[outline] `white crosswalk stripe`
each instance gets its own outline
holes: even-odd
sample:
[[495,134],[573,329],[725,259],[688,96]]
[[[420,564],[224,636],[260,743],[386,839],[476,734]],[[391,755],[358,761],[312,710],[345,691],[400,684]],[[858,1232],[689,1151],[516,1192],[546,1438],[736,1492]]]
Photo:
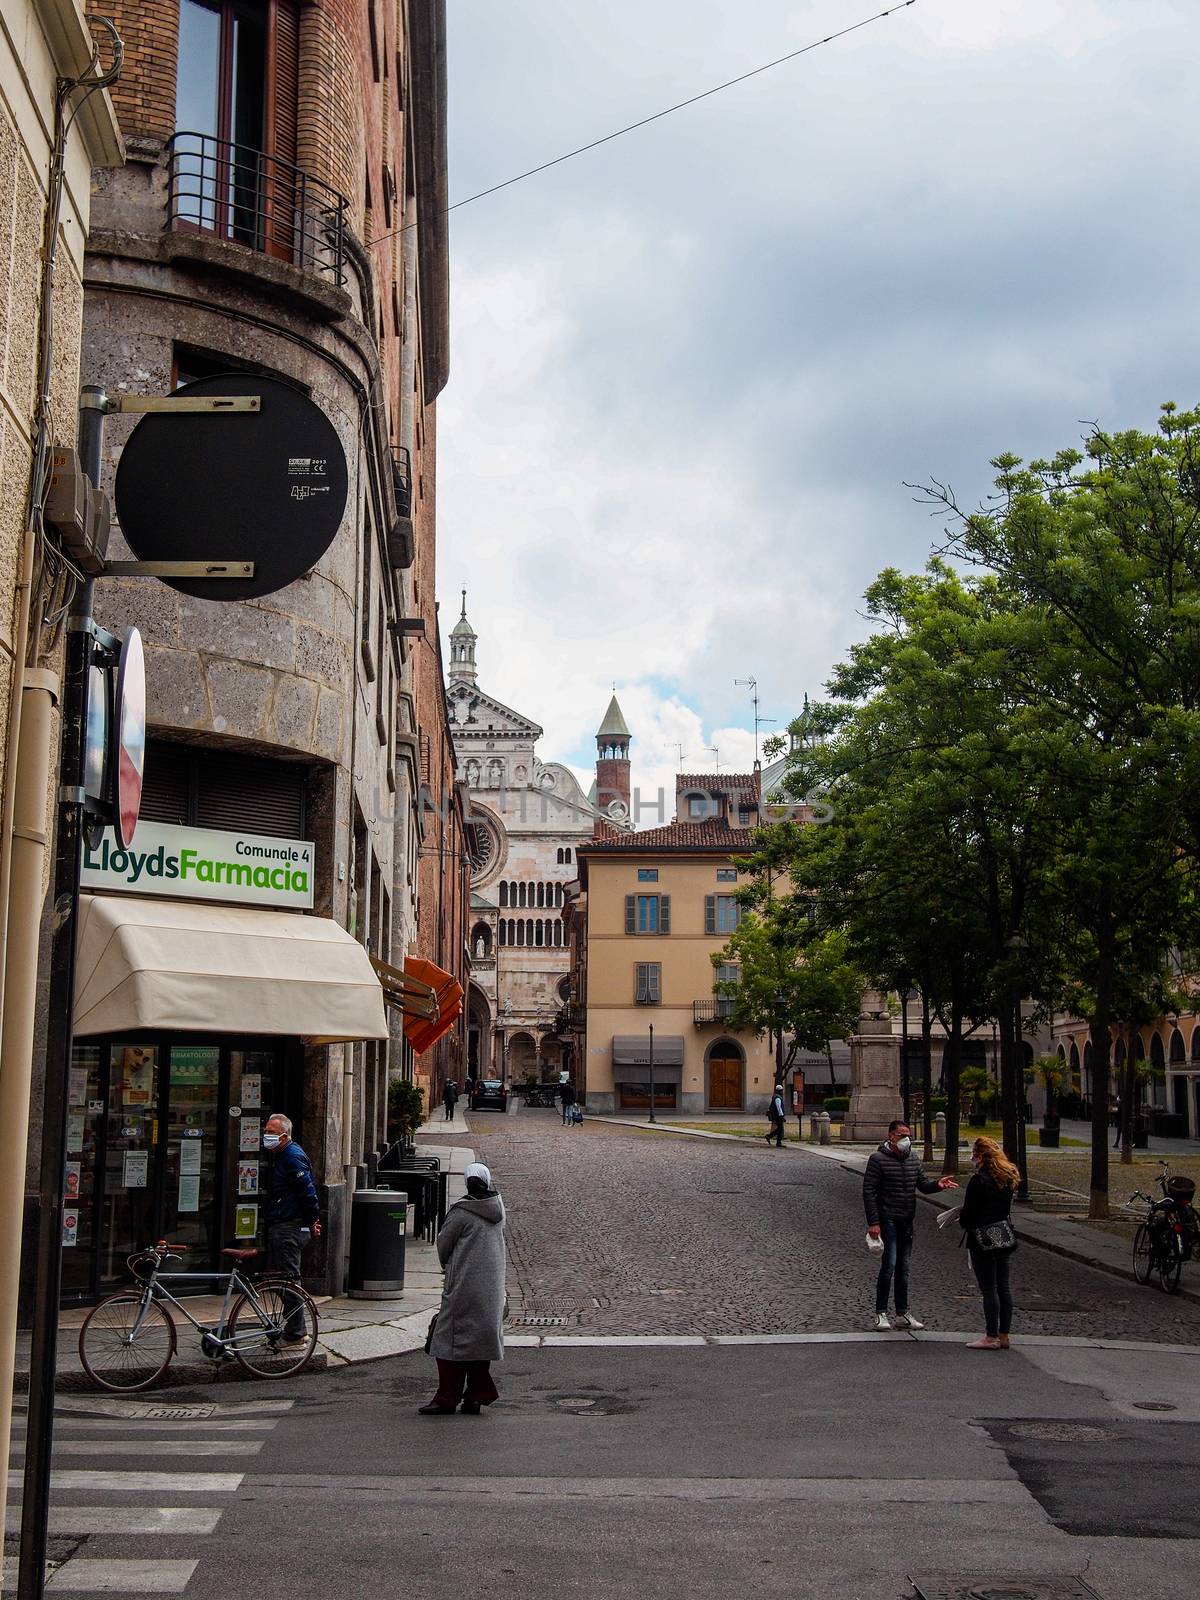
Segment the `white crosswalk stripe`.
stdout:
[[[181,1540],[206,1538],[217,1530],[223,1514],[245,1479],[238,1465],[259,1453],[293,1400],[174,1406],[151,1400],[110,1400],[85,1396],[64,1397],[56,1413],[47,1594],[181,1595],[203,1558],[203,1544],[179,1547]],[[27,1428],[24,1413],[16,1413],[7,1480],[10,1535],[19,1525]],[[6,1595],[17,1587],[17,1562],[6,1557],[1,1587]],[[153,1546],[167,1535],[173,1540],[171,1559],[155,1556]],[[54,1548],[54,1539],[82,1541],[64,1560]],[[95,1464],[66,1464],[80,1458],[99,1458]],[[166,1458],[181,1458],[172,1468]]]

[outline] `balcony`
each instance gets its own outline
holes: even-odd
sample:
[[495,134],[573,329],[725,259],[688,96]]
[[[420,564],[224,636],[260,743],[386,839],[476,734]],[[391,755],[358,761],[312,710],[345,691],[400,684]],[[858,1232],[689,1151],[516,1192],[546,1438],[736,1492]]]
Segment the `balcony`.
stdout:
[[693,1002],[693,1021],[695,1026],[699,1027],[710,1024],[723,1022],[732,1016],[734,1000],[727,998],[713,998],[706,1000],[697,1000]]
[[412,480],[410,451],[404,445],[393,448],[392,470],[394,495],[397,508],[397,520],[388,533],[387,542],[388,559],[391,566],[400,569],[410,568],[415,560],[415,542],[412,518]]
[[348,201],[339,192],[288,162],[242,145],[220,140],[206,134],[177,132],[168,143],[167,228],[209,236],[241,245],[325,278],[332,285],[342,287],[345,281]]

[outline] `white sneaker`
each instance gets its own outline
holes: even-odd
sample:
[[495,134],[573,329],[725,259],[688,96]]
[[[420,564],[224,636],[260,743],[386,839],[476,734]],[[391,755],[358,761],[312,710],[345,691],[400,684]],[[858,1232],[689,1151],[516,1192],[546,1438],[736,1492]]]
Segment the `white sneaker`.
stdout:
[[886,1312],[876,1312],[872,1326],[875,1331],[891,1331],[892,1327]]
[[925,1325],[910,1312],[896,1314],[895,1327],[916,1330],[923,1329]]

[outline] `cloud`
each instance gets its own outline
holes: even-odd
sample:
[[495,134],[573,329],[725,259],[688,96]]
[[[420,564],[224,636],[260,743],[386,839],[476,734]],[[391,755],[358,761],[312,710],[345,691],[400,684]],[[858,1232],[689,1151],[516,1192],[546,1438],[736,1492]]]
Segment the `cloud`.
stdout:
[[[1078,438],[1083,419],[1151,426],[1160,399],[1191,400],[1200,354],[1186,267],[1200,246],[1191,152],[1200,118],[1188,81],[1192,11],[1179,0],[1052,0],[925,0],[884,22],[453,215],[451,383],[439,404],[439,591],[467,584],[484,686],[544,724],[543,753],[591,773],[594,734],[615,680],[634,736],[635,782],[672,791],[677,738],[698,756],[714,741],[744,768],[753,746],[747,694],[733,680],[757,676],[766,712],[784,725],[864,628],[858,597],[884,564],[919,568],[940,531],[902,484],[937,474],[971,499],[988,489],[988,458],[1006,448],[1039,455]],[[451,11],[452,194],[458,197],[825,33],[870,10],[839,0],[733,8],[716,0],[610,0],[604,8],[458,0]]]

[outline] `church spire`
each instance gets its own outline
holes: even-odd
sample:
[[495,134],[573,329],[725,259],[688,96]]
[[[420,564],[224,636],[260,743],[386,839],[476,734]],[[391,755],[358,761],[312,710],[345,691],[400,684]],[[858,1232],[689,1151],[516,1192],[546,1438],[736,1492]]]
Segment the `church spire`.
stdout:
[[627,826],[630,813],[631,791],[630,732],[614,692],[603,720],[597,732],[596,797],[598,812],[610,821]]
[[451,631],[449,676],[452,681],[475,682],[477,677],[475,654],[477,637],[466,616],[466,588],[462,591],[462,609],[460,618]]

